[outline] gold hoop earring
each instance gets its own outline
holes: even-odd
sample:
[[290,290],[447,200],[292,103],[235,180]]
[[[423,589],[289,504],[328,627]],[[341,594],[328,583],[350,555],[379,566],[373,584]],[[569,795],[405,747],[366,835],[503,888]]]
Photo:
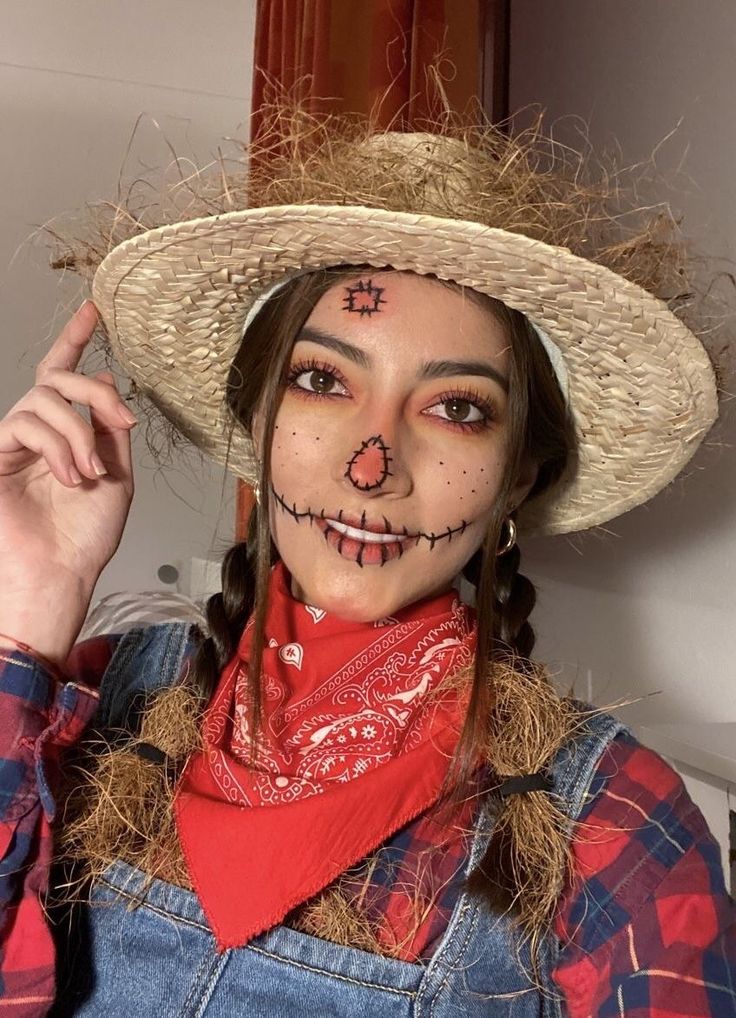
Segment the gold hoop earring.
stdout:
[[499,557],[509,552],[516,544],[517,529],[514,521],[510,516],[504,521],[508,529],[508,533],[506,541],[502,545],[497,548],[496,557]]

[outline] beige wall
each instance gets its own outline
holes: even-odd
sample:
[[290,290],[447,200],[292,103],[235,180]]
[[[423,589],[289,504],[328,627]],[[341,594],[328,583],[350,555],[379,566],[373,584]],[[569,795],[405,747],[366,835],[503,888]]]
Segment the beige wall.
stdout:
[[[621,712],[621,717],[657,721],[736,721],[736,623],[736,431],[732,412],[680,480],[648,506],[630,512],[600,532],[570,543],[563,538],[526,542],[525,563],[541,594],[536,616],[540,654],[555,661],[582,694],[602,704],[621,696],[662,693]],[[656,159],[662,170],[673,171],[683,158],[688,190],[665,195],[685,216],[685,231],[719,257],[733,258],[736,235],[736,121],[733,111],[736,4],[731,0],[569,0],[513,0],[512,9],[511,108],[539,101],[553,118],[573,112],[589,120],[592,140],[605,145],[618,138],[624,163],[647,159],[656,145],[683,120],[674,137],[663,145]]]
[[[139,114],[144,114],[125,166],[132,173],[142,166],[167,164],[170,158],[165,139],[181,154],[206,164],[211,159],[221,138],[247,130],[250,101],[255,0],[125,0],[3,0],[0,22],[0,220],[0,301],[3,333],[0,348],[0,409],[4,412],[32,385],[34,366],[81,297],[77,281],[51,273],[42,240],[33,237],[35,226],[88,200],[114,196],[130,137]],[[121,548],[101,577],[96,596],[119,590],[177,589],[158,581],[159,566],[172,563],[180,570],[182,590],[187,585],[190,556],[218,557],[233,538],[234,487],[219,468],[204,466],[197,456],[177,456],[169,470],[158,472],[138,427],[135,442],[137,492]],[[102,367],[99,356],[86,367],[89,373]]]

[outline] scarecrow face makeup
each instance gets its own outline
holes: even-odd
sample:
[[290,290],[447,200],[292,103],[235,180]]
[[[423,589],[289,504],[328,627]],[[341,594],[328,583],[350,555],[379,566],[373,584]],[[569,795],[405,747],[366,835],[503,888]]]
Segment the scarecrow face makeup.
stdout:
[[309,604],[357,621],[374,621],[420,599],[445,591],[482,541],[501,485],[505,460],[509,342],[497,320],[458,291],[413,273],[380,272],[340,281],[319,300],[292,350],[283,400],[276,417],[272,456],[271,528],[275,544],[292,577],[294,595]]

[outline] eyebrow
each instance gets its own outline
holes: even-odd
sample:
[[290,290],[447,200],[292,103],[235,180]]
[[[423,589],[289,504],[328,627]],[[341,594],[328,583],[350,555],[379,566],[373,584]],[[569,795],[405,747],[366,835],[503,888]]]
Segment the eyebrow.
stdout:
[[432,379],[456,375],[472,375],[486,377],[494,381],[508,394],[509,388],[508,378],[484,361],[443,360],[424,363],[420,371],[420,377],[424,379]]
[[359,366],[366,368],[370,367],[370,359],[363,350],[319,329],[309,326],[303,326],[296,341],[305,340],[313,342],[326,347],[338,353]]
[[[495,382],[508,394],[509,388],[508,379],[500,372],[487,362],[475,360],[438,360],[424,363],[419,370],[419,378],[424,379],[433,379],[457,375],[472,375],[486,377]],[[311,326],[303,326],[296,341],[304,340],[316,343],[334,351],[361,367],[371,368],[371,358],[361,349],[329,333]]]

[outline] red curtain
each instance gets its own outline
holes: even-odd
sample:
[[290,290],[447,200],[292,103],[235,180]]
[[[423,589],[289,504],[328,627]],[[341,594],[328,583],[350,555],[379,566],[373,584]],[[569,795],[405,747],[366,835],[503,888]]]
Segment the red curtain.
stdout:
[[[402,114],[395,128],[407,130],[428,114],[425,69],[441,52],[449,76],[445,86],[452,108],[463,109],[471,96],[479,95],[481,0],[259,0],[256,27],[253,108],[259,107],[263,96],[264,71],[288,89],[300,80],[301,98],[329,98],[329,108],[336,112],[369,112],[374,102],[390,89],[381,110],[381,125],[386,126],[403,107]],[[311,76],[307,82],[301,81],[306,74]]]
[[[259,135],[258,111],[269,79],[311,105],[314,112],[373,113],[378,127],[413,130],[431,115],[433,94],[425,70],[434,64],[442,78],[450,108],[462,112],[471,98],[481,95],[484,0],[258,0],[255,42],[251,137]],[[236,540],[244,540],[253,500],[251,489],[242,482],[238,486]]]

